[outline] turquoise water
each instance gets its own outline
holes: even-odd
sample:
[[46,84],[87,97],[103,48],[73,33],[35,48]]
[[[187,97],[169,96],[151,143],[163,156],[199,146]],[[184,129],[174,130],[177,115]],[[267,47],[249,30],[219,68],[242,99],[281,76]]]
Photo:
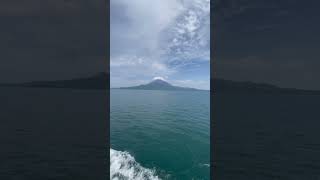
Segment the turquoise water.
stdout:
[[129,90],[111,89],[110,104],[110,126],[111,134],[110,166],[111,170],[110,179],[124,178],[139,179],[177,179],[181,180],[196,179],[209,179],[210,167],[210,91],[166,91],[144,90]]

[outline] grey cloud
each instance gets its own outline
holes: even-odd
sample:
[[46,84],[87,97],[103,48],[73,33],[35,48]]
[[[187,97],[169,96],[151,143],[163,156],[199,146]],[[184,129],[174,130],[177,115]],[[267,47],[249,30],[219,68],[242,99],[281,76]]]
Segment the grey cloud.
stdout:
[[319,12],[316,8],[320,5],[319,1],[308,1],[308,2],[293,0],[292,1],[286,0],[281,1],[269,0],[222,0],[224,1],[217,0],[214,8],[214,26],[215,36],[214,40],[215,48],[216,73],[218,77],[234,80],[250,81],[272,83],[280,86],[313,89],[320,89],[320,85],[316,81],[320,77],[316,67],[320,67],[318,51],[320,44],[320,26],[318,22]]
[[65,79],[82,76],[87,76],[107,69],[107,59],[106,55],[107,43],[107,15],[105,2],[99,0],[89,1],[79,0],[61,1],[63,0],[51,1],[30,0],[27,4],[22,1],[14,0],[16,1],[1,1],[0,6],[0,18],[2,25],[0,30],[1,65],[0,70],[1,74],[0,82],[16,82],[36,80],[57,79]]
[[[135,1],[127,0],[115,0],[111,2],[111,86],[120,86],[121,82],[124,84],[130,83],[133,75],[138,80],[152,79],[152,76],[168,76],[178,71],[176,66],[172,68],[172,64],[186,64],[188,60],[197,58],[199,59],[203,58],[208,59],[209,55],[204,53],[209,51],[209,12],[203,12],[205,8],[209,11],[209,7],[204,7],[203,4],[208,5],[205,0],[189,1],[191,0],[157,0],[153,1],[145,0],[139,0]],[[200,14],[194,13],[194,19],[188,17],[188,13],[197,9]],[[207,24],[192,24],[193,20],[197,23],[207,22]],[[135,63],[139,59],[143,60],[143,63]],[[180,30],[185,32],[180,35],[179,32]],[[196,34],[193,36],[190,34]]]

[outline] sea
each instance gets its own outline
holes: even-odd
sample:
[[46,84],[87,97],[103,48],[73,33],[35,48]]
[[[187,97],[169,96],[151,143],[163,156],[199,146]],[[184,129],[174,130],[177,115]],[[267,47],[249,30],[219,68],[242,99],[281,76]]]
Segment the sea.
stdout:
[[[209,92],[204,91],[194,92],[127,90],[111,90],[110,119],[110,133],[111,149],[109,149],[107,135],[108,131],[107,110],[109,104],[106,91],[100,90],[87,90],[42,88],[0,87],[0,179],[21,180],[29,179],[36,180],[50,179],[55,180],[85,180],[89,179],[96,180],[117,179],[113,176],[129,177],[133,179],[176,179],[180,180],[199,179],[209,179],[209,167],[213,168],[212,175],[218,180],[320,180],[320,96],[308,95],[293,95],[215,94],[211,106],[211,115],[214,129],[213,136],[213,158],[214,162],[210,164],[209,107]],[[105,162],[109,153],[111,166]],[[110,168],[112,176],[108,177],[108,169]]]
[[217,93],[213,98],[212,105],[214,109],[212,115],[214,130],[213,134],[214,138],[214,160],[213,173],[214,179],[221,180],[320,180],[320,96],[315,95],[257,94]]
[[106,159],[109,153],[107,147],[108,140],[107,139],[108,127],[107,116],[108,100],[106,91],[96,90],[83,90],[56,88],[33,88],[11,87],[0,87],[0,180],[60,180],[104,180],[108,179],[108,175]]
[[136,90],[112,89],[110,93],[110,140],[111,144],[110,155],[110,180],[116,180],[120,179],[141,180],[175,179],[182,180],[205,180],[210,179],[210,91],[172,91],[150,90]]

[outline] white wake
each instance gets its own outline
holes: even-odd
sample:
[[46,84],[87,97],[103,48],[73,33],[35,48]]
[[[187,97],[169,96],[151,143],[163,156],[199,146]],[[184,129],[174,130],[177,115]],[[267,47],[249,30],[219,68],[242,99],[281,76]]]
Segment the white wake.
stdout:
[[155,171],[147,168],[142,167],[138,162],[136,162],[134,157],[127,152],[118,151],[111,149],[110,150],[110,180],[160,180],[160,179],[155,173]]

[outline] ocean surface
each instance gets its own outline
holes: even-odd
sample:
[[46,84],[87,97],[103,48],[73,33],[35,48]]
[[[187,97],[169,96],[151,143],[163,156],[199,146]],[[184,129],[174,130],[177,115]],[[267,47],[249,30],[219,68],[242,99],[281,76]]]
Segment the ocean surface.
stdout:
[[153,179],[204,180],[209,179],[210,173],[210,91],[168,91],[146,90],[136,90],[112,89],[110,95],[110,139],[111,143],[110,156],[110,179],[120,179],[125,177],[138,180],[149,179]]
[[[0,179],[7,179],[22,180],[26,179],[39,180],[47,179],[68,180],[108,179],[106,157],[109,153],[106,143],[107,124],[106,117],[108,104],[105,91],[87,90],[32,88],[10,88],[0,87],[0,118],[1,122],[0,131]],[[215,131],[214,136],[214,154],[213,173],[217,180],[316,180],[320,179],[320,96],[286,95],[256,95],[218,94],[214,97],[212,113]],[[111,173],[121,175],[134,176],[138,179],[209,179],[209,92],[184,92],[121,90],[111,90],[111,149]]]
[[267,95],[221,94],[218,93],[214,98],[213,105],[214,137],[215,141],[214,148],[214,176],[218,180],[319,180],[320,178],[320,96],[306,95]]
[[108,100],[106,96],[107,91],[45,88],[38,88],[0,87],[0,173],[0,180],[89,180],[108,180],[107,171],[108,166],[105,160],[108,155],[106,151],[107,135],[107,120],[106,122]]

